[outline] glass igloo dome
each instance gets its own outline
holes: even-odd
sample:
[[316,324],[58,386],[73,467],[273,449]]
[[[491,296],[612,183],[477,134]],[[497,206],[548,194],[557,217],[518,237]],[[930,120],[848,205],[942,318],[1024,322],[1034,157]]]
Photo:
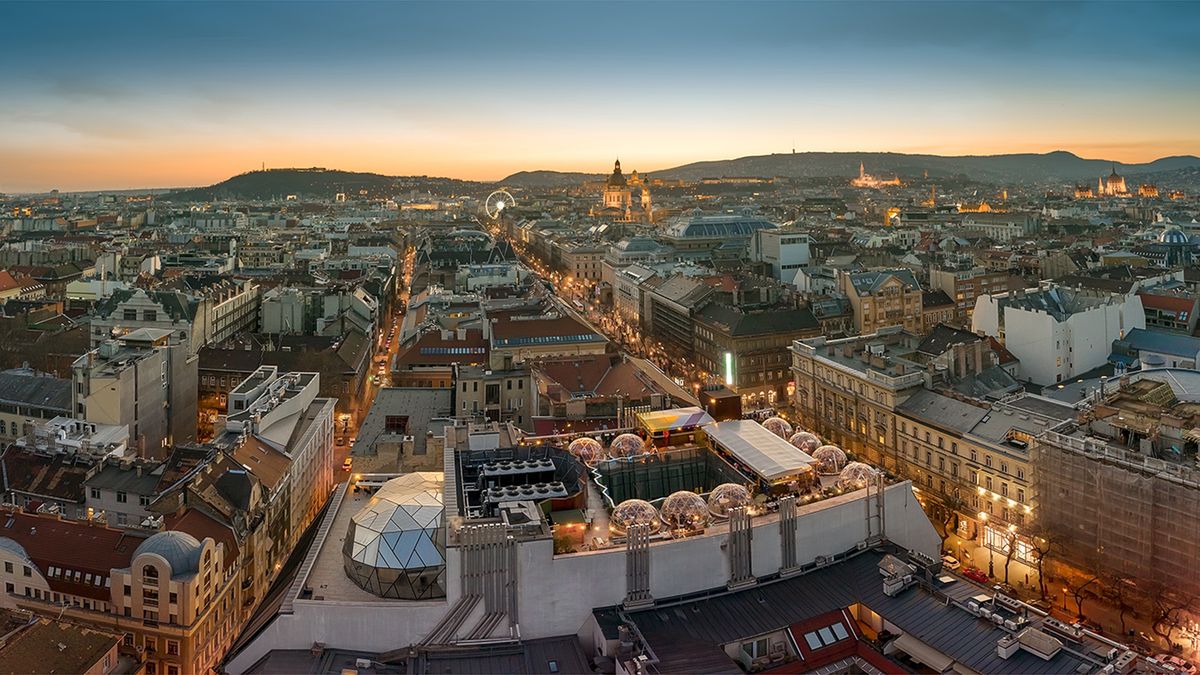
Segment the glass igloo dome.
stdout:
[[624,433],[617,436],[610,445],[609,450],[611,456],[615,458],[630,457],[645,453],[645,444],[642,438],[633,433]]
[[821,446],[821,440],[814,434],[807,431],[801,431],[794,434],[789,438],[789,442],[795,447],[806,453],[811,455],[815,450]]
[[849,462],[841,471],[837,482],[838,486],[844,489],[859,489],[867,486],[872,479],[878,474],[877,470],[866,464],[859,462]]
[[822,474],[834,474],[839,473],[846,464],[847,458],[845,452],[838,447],[833,445],[822,445],[811,453],[814,459],[817,461],[818,469]]
[[597,440],[589,437],[581,437],[572,441],[569,445],[567,450],[573,456],[585,465],[590,466],[605,458],[603,447]]
[[765,420],[762,424],[768,430],[780,437],[786,439],[792,434],[793,429],[790,423],[779,417],[772,417]]
[[709,520],[709,511],[704,499],[695,493],[687,491],[674,492],[664,500],[661,509],[662,520],[671,529],[699,529],[705,527]]
[[752,497],[748,489],[738,483],[723,483],[714,488],[708,496],[708,510],[714,515],[720,517],[727,517],[733,508],[747,506],[752,503]]
[[619,504],[613,511],[610,517],[610,525],[617,531],[621,533],[627,532],[632,525],[643,524],[650,526],[650,531],[655,532],[660,528],[661,524],[658,510],[647,501],[639,499],[627,499]]
[[443,474],[435,472],[413,472],[388,481],[372,497],[368,504],[351,518],[343,549],[344,570],[349,578],[366,591],[383,598],[424,599],[445,597],[445,548],[444,509],[442,499]]

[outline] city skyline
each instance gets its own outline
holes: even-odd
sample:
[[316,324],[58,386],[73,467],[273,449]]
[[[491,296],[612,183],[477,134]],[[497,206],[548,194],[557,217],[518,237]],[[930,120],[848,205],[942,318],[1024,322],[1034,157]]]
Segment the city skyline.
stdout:
[[1136,163],[1170,155],[1200,154],[1200,133],[1188,122],[1200,99],[1200,87],[1179,86],[1195,79],[1200,50],[1186,35],[1199,9],[1187,4],[1137,4],[1116,17],[1107,4],[995,5],[893,4],[474,4],[107,4],[99,5],[6,4],[0,7],[6,24],[27,26],[0,48],[0,88],[13,103],[0,111],[0,190],[13,192],[206,185],[258,167],[320,166],[393,175],[424,174],[493,181],[520,170],[603,171],[606,158],[625,155],[646,172],[696,161],[797,151],[887,151],[952,155],[1069,150],[1081,156]]

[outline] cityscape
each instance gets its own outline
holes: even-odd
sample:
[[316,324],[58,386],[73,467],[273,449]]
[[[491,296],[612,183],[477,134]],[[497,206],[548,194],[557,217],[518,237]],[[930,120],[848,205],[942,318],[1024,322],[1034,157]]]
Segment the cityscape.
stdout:
[[724,673],[1196,674],[1200,668],[1200,172],[1198,7],[1180,3],[282,3],[0,3],[0,22],[21,28],[0,44],[0,674],[77,673],[92,675],[607,673],[621,675]]

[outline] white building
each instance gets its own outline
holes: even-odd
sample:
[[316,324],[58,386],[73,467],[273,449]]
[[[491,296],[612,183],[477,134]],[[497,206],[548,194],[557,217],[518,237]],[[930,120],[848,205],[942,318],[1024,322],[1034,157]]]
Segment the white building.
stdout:
[[1021,361],[1021,377],[1040,385],[1049,385],[1069,380],[1106,363],[1114,340],[1123,339],[1127,332],[1135,328],[1145,328],[1145,317],[1140,297],[1135,294],[1105,294],[1053,286],[1032,292],[1019,290],[997,295],[984,295],[977,299],[972,319],[972,330],[998,338]]
[[795,279],[798,270],[808,265],[811,258],[811,239],[808,234],[774,229],[756,230],[750,242],[750,256],[753,261],[769,264],[771,268],[771,274],[775,279],[789,283]]

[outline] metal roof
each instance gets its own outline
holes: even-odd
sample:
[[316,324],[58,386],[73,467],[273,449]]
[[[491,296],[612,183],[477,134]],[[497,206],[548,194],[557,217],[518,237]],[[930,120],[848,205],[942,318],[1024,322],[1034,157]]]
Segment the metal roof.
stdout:
[[704,430],[716,443],[764,479],[774,480],[808,471],[810,466],[816,462],[813,458],[770,431],[754,420],[729,420],[705,426]]
[[[918,586],[893,597],[885,595],[878,565],[884,552],[869,550],[829,566],[783,580],[769,582],[747,590],[732,593],[714,590],[712,595],[674,604],[663,598],[656,607],[624,614],[613,608],[596,610],[597,621],[610,629],[623,618],[633,622],[660,659],[659,670],[671,673],[688,655],[686,649],[673,649],[670,645],[684,641],[706,647],[724,645],[782,629],[801,621],[860,602],[908,635],[974,671],[984,673],[1072,673],[1084,666],[1088,672],[1100,667],[1065,649],[1046,661],[1022,649],[1005,660],[997,655],[996,643],[1006,632]],[[984,589],[963,579],[937,591],[961,603]]]

